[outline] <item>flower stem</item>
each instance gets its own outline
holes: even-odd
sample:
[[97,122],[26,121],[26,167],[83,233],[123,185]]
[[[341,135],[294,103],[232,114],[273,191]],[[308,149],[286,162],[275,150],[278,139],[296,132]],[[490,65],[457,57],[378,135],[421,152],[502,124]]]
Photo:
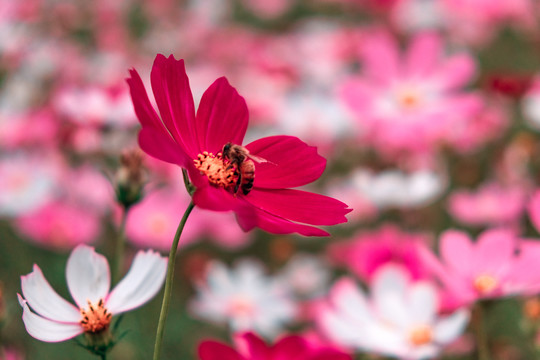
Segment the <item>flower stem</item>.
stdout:
[[186,210],[179,224],[173,241],[169,255],[166,279],[162,304],[156,336],[153,359],[156,360],[160,359],[165,324],[169,309],[169,305],[171,296],[173,283],[175,262],[178,245],[180,237],[188,217],[195,206],[192,200]]
[[482,302],[478,302],[474,309],[475,314],[474,319],[474,328],[478,360],[491,360],[488,343],[488,338],[486,329],[485,306]]
[[125,241],[125,231],[127,218],[130,207],[128,206],[122,206],[122,213],[121,222],[119,227],[116,241],[115,258],[115,262],[113,270],[113,283],[116,283],[120,280],[123,268],[124,259]]

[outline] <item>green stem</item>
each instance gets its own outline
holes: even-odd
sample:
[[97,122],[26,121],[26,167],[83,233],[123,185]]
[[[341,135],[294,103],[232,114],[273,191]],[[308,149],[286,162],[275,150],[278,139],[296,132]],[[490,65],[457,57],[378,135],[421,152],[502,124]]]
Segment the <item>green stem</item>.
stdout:
[[101,360],[106,360],[106,354],[101,354],[100,356]]
[[477,360],[491,360],[488,343],[488,339],[486,325],[485,310],[483,302],[478,302],[474,309],[475,313],[474,320],[474,329],[476,342],[477,354]]
[[119,227],[116,241],[115,258],[115,262],[113,270],[113,283],[116,283],[120,280],[123,268],[124,259],[125,241],[125,231],[127,218],[129,210],[129,207],[123,205],[122,211],[122,215],[121,222]]
[[153,360],[157,360],[160,358],[165,324],[169,309],[169,305],[171,296],[173,283],[175,262],[178,245],[180,237],[188,217],[195,206],[193,202],[191,201],[186,210],[179,224],[170,250],[167,271],[165,286],[162,304],[156,335]]

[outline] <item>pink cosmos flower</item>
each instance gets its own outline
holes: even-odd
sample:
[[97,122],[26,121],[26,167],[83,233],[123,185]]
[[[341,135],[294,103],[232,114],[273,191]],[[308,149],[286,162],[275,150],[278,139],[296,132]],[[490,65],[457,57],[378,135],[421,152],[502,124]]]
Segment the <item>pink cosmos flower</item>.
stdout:
[[344,278],[338,281],[331,291],[327,303],[323,305],[318,313],[318,324],[325,335],[336,344],[344,347],[362,350],[404,359],[415,360],[433,358],[439,353],[443,346],[455,340],[465,329],[469,316],[466,310],[459,310],[447,316],[438,316],[438,299],[436,287],[431,283],[423,281],[419,282],[412,282],[406,271],[399,266],[389,265],[380,269],[375,276],[371,289],[371,296],[367,297],[360,287],[356,285],[352,279]]
[[[190,200],[184,189],[180,191],[168,188],[148,193],[141,202],[131,208],[126,225],[126,234],[131,242],[142,247],[151,247],[164,250],[170,249],[182,210],[187,206]],[[213,212],[196,207],[184,229],[180,246],[185,246],[205,237],[221,246],[229,248],[237,248],[247,244],[250,240],[250,235],[244,232],[237,226],[232,213]]]
[[60,249],[69,249],[78,244],[85,243],[89,243],[95,240],[101,230],[101,226],[99,216],[94,212],[90,211],[78,204],[58,201],[52,201],[39,208],[18,217],[15,222],[15,225],[20,232],[34,242],[44,247]]
[[234,211],[241,228],[246,231],[256,227],[278,234],[297,232],[309,236],[324,236],[328,233],[311,225],[332,225],[346,221],[345,214],[350,211],[344,203],[322,195],[287,188],[305,185],[317,179],[324,170],[326,161],[311,147],[294,137],[286,136],[276,136],[259,139],[242,148],[261,161],[246,159],[255,165],[253,188],[250,192],[235,189],[241,170],[222,154],[223,147],[229,143],[241,146],[248,124],[248,111],[245,101],[225,78],[219,78],[204,92],[196,114],[183,60],[176,61],[173,56],[166,58],[162,55],[157,55],[151,73],[152,87],[161,116],[161,120],[150,103],[141,78],[135,70],[130,71],[131,76],[128,81],[136,114],[142,126],[139,136],[139,144],[146,153],[161,160],[178,165],[188,170],[191,181],[197,187],[192,199],[196,205],[202,208],[217,211]]
[[72,251],[66,266],[66,279],[70,293],[77,306],[72,305],[57,294],[44,277],[40,268],[35,264],[32,273],[21,277],[21,284],[23,296],[19,295],[19,301],[23,309],[23,320],[27,331],[32,337],[45,342],[58,342],[67,340],[83,333],[97,334],[108,329],[112,316],[137,308],[151,299],[160,289],[166,274],[167,259],[152,251],[139,251],[134,258],[132,266],[125,277],[110,291],[110,275],[109,266],[105,257],[96,253],[92,247],[80,245]]
[[356,114],[357,120],[364,132],[362,139],[383,152],[392,153],[400,150],[417,151],[429,150],[436,144],[446,140],[446,135],[451,128],[466,122],[480,110],[482,102],[478,95],[463,90],[464,86],[472,80],[475,70],[475,65],[472,56],[462,53],[448,57],[444,56],[443,40],[434,34],[424,33],[416,36],[405,54],[400,56],[397,41],[385,33],[376,33],[364,39],[360,54],[363,67],[361,75],[351,78],[342,85],[342,97],[345,102]]
[[478,190],[473,192],[464,190],[455,191],[449,198],[448,209],[451,215],[464,224],[475,225],[495,225],[499,226],[503,224],[510,225],[516,224],[524,211],[527,193],[523,188],[515,186],[513,187],[504,187],[495,183],[482,185]]
[[387,225],[376,230],[357,234],[352,240],[347,242],[334,244],[330,249],[330,256],[336,263],[345,265],[349,268],[362,279],[370,283],[374,275],[382,266],[389,264],[398,264],[408,271],[410,275],[413,279],[425,279],[430,276],[430,272],[422,262],[420,252],[420,247],[428,242],[427,236],[421,234],[409,233],[405,232],[394,226]]
[[475,244],[466,233],[454,230],[449,230],[442,234],[440,242],[440,254],[442,262],[437,259],[434,254],[425,249],[421,252],[423,260],[437,278],[441,281],[448,291],[448,295],[455,299],[455,304],[470,304],[478,299],[503,297],[515,294],[526,295],[534,294],[540,291],[540,269],[538,263],[538,256],[540,256],[540,241],[519,241],[513,233],[507,230],[497,229],[493,229],[482,232]]
[[302,360],[352,360],[351,356],[330,347],[314,348],[303,338],[299,336],[290,335],[282,338],[272,346],[267,345],[263,340],[254,333],[248,332],[236,336],[236,350],[219,342],[208,340],[201,343],[198,350],[200,360],[287,360],[291,359]]

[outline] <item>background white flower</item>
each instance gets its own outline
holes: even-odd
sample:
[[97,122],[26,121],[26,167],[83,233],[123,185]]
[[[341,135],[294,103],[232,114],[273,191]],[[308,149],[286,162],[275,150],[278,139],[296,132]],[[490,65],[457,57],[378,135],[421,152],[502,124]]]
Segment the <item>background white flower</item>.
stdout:
[[206,276],[206,281],[196,284],[198,293],[192,304],[191,310],[197,315],[213,322],[228,323],[233,331],[240,331],[253,330],[262,335],[272,337],[279,333],[284,324],[294,319],[297,309],[296,304],[293,299],[288,286],[279,279],[265,275],[262,265],[252,260],[244,260],[237,263],[234,269],[229,270],[221,262],[213,262],[209,265]]
[[351,279],[345,278],[336,284],[332,290],[328,303],[322,306],[318,321],[321,329],[327,337],[341,346],[363,350],[410,360],[428,359],[437,356],[442,346],[454,340],[465,330],[469,317],[468,311],[464,309],[458,310],[448,316],[442,317],[438,316],[438,298],[436,288],[431,283],[425,282],[411,283],[408,273],[403,268],[393,265],[384,266],[375,276],[372,285],[371,296],[369,300],[364,293]]

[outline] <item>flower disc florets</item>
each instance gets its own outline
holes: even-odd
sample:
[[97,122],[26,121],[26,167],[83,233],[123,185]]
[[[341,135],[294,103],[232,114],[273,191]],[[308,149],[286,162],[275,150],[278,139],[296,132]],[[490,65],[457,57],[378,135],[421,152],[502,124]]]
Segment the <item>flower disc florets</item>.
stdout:
[[227,188],[233,187],[237,180],[236,169],[234,166],[230,166],[229,162],[224,159],[221,152],[216,155],[205,151],[201,154],[198,154],[198,158],[194,160],[194,165],[202,174],[206,176],[211,184],[218,187]]
[[80,311],[82,316],[82,320],[80,322],[85,332],[90,333],[97,333],[101,332],[105,330],[109,327],[111,320],[112,314],[108,312],[104,306],[104,302],[101,298],[98,303],[94,305],[89,299],[88,304],[88,309],[82,308]]

